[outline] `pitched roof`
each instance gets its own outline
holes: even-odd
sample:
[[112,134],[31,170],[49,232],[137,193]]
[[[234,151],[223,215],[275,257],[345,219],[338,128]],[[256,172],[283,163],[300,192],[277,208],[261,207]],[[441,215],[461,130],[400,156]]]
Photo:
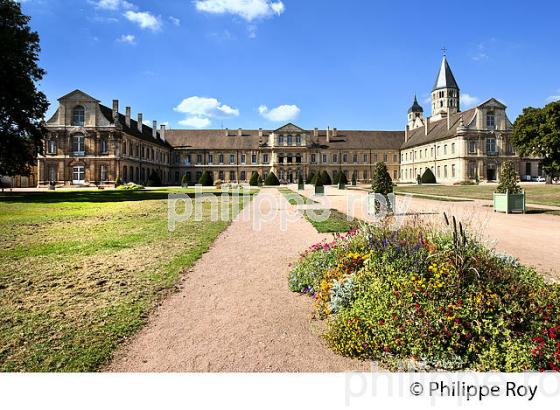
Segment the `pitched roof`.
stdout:
[[[147,126],[142,123],[142,132],[138,128],[137,121],[131,118],[130,122],[130,126],[127,126],[126,121],[126,116],[118,112],[118,117],[117,122],[122,128],[123,132],[130,135],[134,136],[145,141],[158,144],[167,148],[170,148],[170,146],[167,142],[162,140],[159,132],[156,131],[157,138],[154,138],[153,135],[152,127]],[[100,109],[102,114],[109,122],[114,123],[113,114],[112,109],[101,104],[99,104]]]
[[460,89],[456,81],[449,65],[445,56],[444,56],[442,60],[441,66],[439,71],[432,91],[439,89],[446,88],[451,88]]
[[415,95],[413,104],[409,110],[408,109],[408,113],[417,112],[422,112],[424,111],[422,106],[419,105],[416,95]]
[[460,123],[461,116],[463,118],[464,124],[469,124],[475,116],[477,106],[466,111],[452,114],[450,120],[450,127],[448,130],[447,118],[436,121],[430,121],[428,125],[428,134],[425,133],[425,127],[420,127],[413,130],[409,131],[409,137],[407,141],[403,143],[401,148],[404,149],[426,144],[447,138],[455,136]]
[[[237,130],[230,130],[227,137],[224,130],[167,130],[165,139],[174,147],[190,148],[194,149],[225,150],[250,150],[268,146],[268,137],[273,130],[262,130],[263,137],[259,137],[259,130],[243,130],[240,137]],[[313,131],[305,131],[310,137],[311,145],[339,149],[398,150],[404,140],[404,131],[370,131],[348,130],[337,130],[336,136],[331,135],[329,144],[326,140],[326,130],[318,131],[318,137],[313,136]]]

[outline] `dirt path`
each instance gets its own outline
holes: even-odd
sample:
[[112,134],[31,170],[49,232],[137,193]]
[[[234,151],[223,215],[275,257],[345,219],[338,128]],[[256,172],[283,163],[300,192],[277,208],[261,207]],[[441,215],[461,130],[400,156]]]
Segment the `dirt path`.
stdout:
[[[286,285],[290,262],[294,261],[302,250],[326,237],[317,233],[311,225],[296,213],[276,189],[263,189],[250,206],[244,209],[239,218],[218,238],[213,246],[186,275],[180,291],[169,298],[154,312],[147,325],[126,345],[117,352],[113,361],[105,370],[124,372],[311,372],[369,370],[369,364],[337,356],[325,347],[320,337],[321,323],[311,319],[311,300],[307,297],[291,293]],[[245,218],[258,208],[262,209],[265,215],[257,220],[261,225],[261,229],[254,229],[254,219]],[[286,231],[281,229],[281,218],[289,218]]]
[[[442,217],[444,211],[451,216],[455,216],[467,226],[471,232],[482,238],[489,246],[494,247],[499,251],[519,258],[522,263],[532,266],[551,279],[560,280],[560,216],[541,214],[509,215],[494,212],[488,201],[480,200],[465,202],[447,202],[413,197],[407,205],[406,209],[407,217],[418,217],[429,223],[440,224],[444,221]],[[359,190],[346,190],[342,191],[332,187],[326,187],[326,196],[316,200],[347,214],[349,198],[357,203],[366,196],[367,192]],[[355,216],[362,219],[368,220],[367,211],[359,206],[354,206]],[[397,196],[397,200],[400,205],[408,200],[402,196]],[[306,187],[305,195],[312,196],[312,188]],[[297,186],[291,186],[293,190]]]

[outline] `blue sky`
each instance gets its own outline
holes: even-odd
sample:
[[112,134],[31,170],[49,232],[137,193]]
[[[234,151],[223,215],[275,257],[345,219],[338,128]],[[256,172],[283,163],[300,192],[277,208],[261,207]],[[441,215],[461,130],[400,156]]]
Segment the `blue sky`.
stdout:
[[541,106],[554,99],[560,99],[560,54],[558,50],[560,1],[521,2],[472,0],[466,3],[449,1],[295,0],[24,0],[22,8],[32,17],[31,26],[40,33],[42,47],[41,64],[48,72],[40,86],[52,103],[49,113],[54,112],[57,97],[79,88],[110,106],[112,98],[120,99],[121,112],[126,104],[132,106],[134,117],[139,110],[148,121],[167,122],[171,128],[275,128],[290,120],[305,128],[332,126],[341,129],[404,129],[406,113],[416,92],[427,113],[430,106],[426,101],[441,61],[441,48],[446,46],[449,61],[464,97],[463,109],[494,96],[507,105],[509,116],[513,121],[525,106]]

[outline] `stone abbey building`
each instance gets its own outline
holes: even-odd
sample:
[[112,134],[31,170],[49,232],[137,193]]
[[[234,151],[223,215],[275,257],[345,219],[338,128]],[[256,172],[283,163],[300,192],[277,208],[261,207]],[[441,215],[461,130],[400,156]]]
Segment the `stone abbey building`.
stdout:
[[204,171],[211,172],[214,180],[229,182],[248,182],[254,170],[264,178],[273,171],[282,182],[295,182],[300,174],[306,178],[311,172],[326,171],[333,177],[341,171],[350,180],[354,176],[360,182],[369,182],[374,164],[380,161],[386,162],[391,177],[396,181],[412,182],[428,168],[434,172],[439,183],[454,183],[468,180],[495,181],[499,176],[500,164],[507,159],[515,160],[522,178],[542,175],[542,169],[537,159],[517,157],[509,141],[512,125],[506,114],[506,106],[494,98],[466,111],[460,112],[460,89],[444,55],[432,92],[432,117],[426,117],[416,98],[408,113],[408,122],[404,131],[339,130],[335,128],[305,130],[291,123],[274,130],[169,130],[163,125],[158,129],[156,121],[149,126],[145,124],[141,113],[133,120],[130,107],[126,107],[123,115],[119,110],[119,102],[114,100],[111,107],[104,106],[97,100],[78,89],[59,99],[59,108],[47,123],[48,135],[45,141],[44,153],[38,160],[35,177],[29,179],[33,185],[45,186],[52,180],[59,186],[76,185],[84,186],[111,185],[119,178],[124,182],[144,183],[154,171],[165,185],[179,185],[185,175],[190,184],[196,183]]

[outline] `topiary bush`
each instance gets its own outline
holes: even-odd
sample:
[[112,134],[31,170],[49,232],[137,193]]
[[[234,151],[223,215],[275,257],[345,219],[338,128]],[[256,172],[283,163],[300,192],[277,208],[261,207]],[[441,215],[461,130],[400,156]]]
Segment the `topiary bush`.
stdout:
[[430,168],[427,168],[424,172],[421,177],[421,183],[424,184],[435,184],[436,182],[436,178]]
[[373,167],[372,180],[372,184],[371,188],[374,193],[378,193],[385,196],[393,192],[393,185],[392,180],[389,174],[385,162],[376,162]]
[[251,186],[258,186],[259,184],[259,174],[255,171],[253,171],[253,172],[250,179],[249,184]]
[[198,184],[204,186],[209,187],[213,186],[213,179],[211,175],[208,171],[204,171],[200,178],[198,182]]
[[340,179],[341,172],[340,171],[335,173],[332,180],[335,185],[339,183]]
[[265,185],[268,186],[279,186],[280,184],[280,182],[274,172],[270,172],[267,176],[264,182]]
[[332,185],[332,181],[330,176],[328,172],[325,170],[323,170],[321,174],[321,179],[322,185]]
[[520,186],[518,183],[518,179],[513,162],[511,161],[505,161],[502,166],[500,176],[500,182],[496,190],[497,193],[504,193],[508,192],[512,194],[520,193],[522,191]]
[[306,183],[308,184],[312,184],[314,183],[315,173],[311,171],[307,176]]
[[347,184],[348,182],[346,175],[345,176],[344,172],[340,172],[339,174],[340,174],[338,178],[338,183]]
[[357,176],[355,171],[352,175],[352,182],[351,182],[353,186],[356,186],[357,184]]
[[316,244],[302,254],[289,274],[289,289],[313,296],[317,315],[327,319],[325,337],[331,349],[340,354],[361,359],[379,361],[392,370],[428,370],[523,371],[560,371],[560,284],[548,283],[533,269],[523,266],[515,259],[497,254],[468,235],[460,224],[454,220],[445,231],[434,231],[414,223],[393,231],[385,227],[367,226],[331,241]]
[[153,169],[147,180],[146,185],[146,186],[151,187],[157,187],[162,185],[162,182],[160,177],[158,173],[154,170]]

